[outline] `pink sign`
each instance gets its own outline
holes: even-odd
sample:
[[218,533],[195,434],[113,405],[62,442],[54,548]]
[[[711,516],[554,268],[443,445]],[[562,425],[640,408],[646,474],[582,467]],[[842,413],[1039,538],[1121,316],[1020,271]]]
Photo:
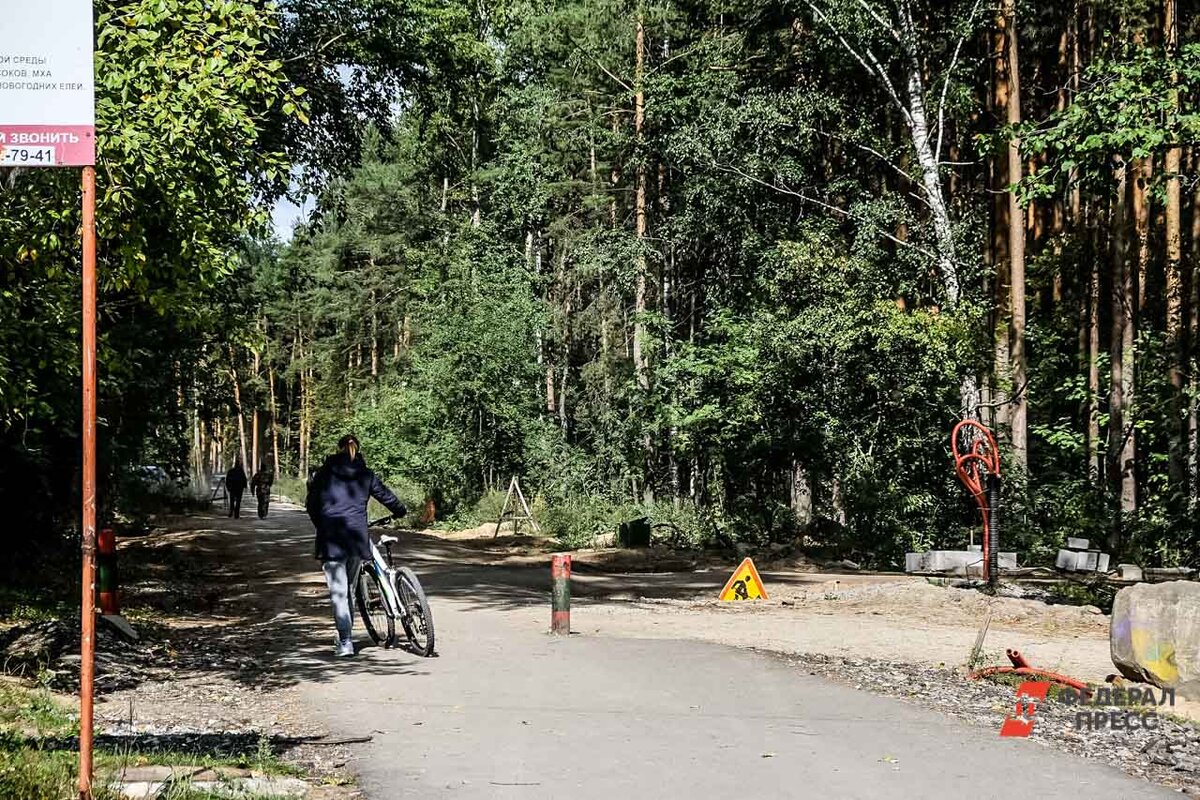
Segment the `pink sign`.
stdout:
[[91,165],[95,163],[95,139],[94,126],[76,125],[0,125],[0,166],[25,166],[30,167]]
[[35,4],[14,4],[4,9],[4,21],[0,28],[0,167],[85,166],[95,164],[95,132],[92,0],[41,0]]

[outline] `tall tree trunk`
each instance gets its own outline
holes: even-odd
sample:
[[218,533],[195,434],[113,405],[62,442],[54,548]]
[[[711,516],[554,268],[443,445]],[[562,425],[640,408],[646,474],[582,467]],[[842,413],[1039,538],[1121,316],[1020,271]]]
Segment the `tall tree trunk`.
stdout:
[[1089,231],[1087,295],[1087,313],[1086,317],[1087,335],[1087,370],[1088,392],[1086,404],[1087,447],[1089,476],[1094,483],[1099,481],[1101,474],[1100,441],[1100,370],[1099,359],[1100,349],[1101,277],[1098,242],[1099,236],[1098,221],[1092,220],[1093,228]]
[[[648,309],[648,238],[647,177],[644,128],[645,110],[644,80],[646,54],[644,20],[639,12],[636,28],[634,98],[634,127],[637,150],[636,173],[635,225],[638,247],[635,282],[635,311],[633,341],[633,358],[637,383],[644,399],[648,398],[650,387],[650,373],[646,345],[645,315]],[[653,469],[653,442],[647,425],[642,441],[644,465],[643,500],[647,503],[653,502],[654,492]]]
[[1136,269],[1136,306],[1134,310],[1135,317],[1140,318],[1146,306],[1146,298],[1151,250],[1150,230],[1151,214],[1151,203],[1150,186],[1153,174],[1153,161],[1152,157],[1134,159],[1133,170],[1132,198],[1137,246]]
[[813,516],[813,502],[811,481],[807,471],[801,461],[794,459],[792,464],[790,502],[793,513],[802,531],[811,523]]
[[275,383],[275,376],[273,364],[268,364],[268,379],[269,385],[271,437],[272,451],[272,463],[274,472],[276,476],[280,475],[279,450],[279,441],[278,408]]
[[202,420],[201,419],[199,399],[194,397],[193,408],[193,450],[191,463],[193,485],[197,487],[203,487],[207,485],[204,479],[206,454]]
[[[1027,374],[1025,351],[1026,301],[1025,292],[1025,221],[1021,211],[1015,184],[1021,180],[1022,168],[1019,139],[1014,135],[1008,143],[1008,168],[1009,180],[1014,187],[1009,193],[1009,229],[1008,233],[1011,289],[1010,307],[1012,320],[1010,338],[1012,378],[1012,389],[1010,425],[1014,460],[1022,471],[1028,469],[1027,414],[1026,392]],[[1008,124],[1015,127],[1021,123],[1018,38],[1015,0],[1003,0],[1003,15],[1006,25],[1006,40],[1005,57],[1007,66],[1008,96],[1006,115]]]
[[844,527],[848,524],[848,520],[842,483],[839,476],[835,473],[831,482],[831,494],[830,496],[834,519],[840,526]]
[[251,461],[249,465],[251,473],[259,468],[259,452],[260,428],[259,409],[256,407],[252,409],[251,418]]
[[[1165,226],[1166,230],[1166,332],[1170,362],[1168,371],[1171,388],[1169,436],[1169,477],[1174,487],[1181,488],[1184,484],[1186,453],[1184,442],[1183,396],[1184,380],[1183,295],[1181,229],[1181,147],[1176,141],[1167,146],[1164,165],[1166,184]],[[1175,59],[1178,47],[1178,25],[1176,0],[1164,0],[1164,22],[1165,48],[1168,59]],[[1172,85],[1169,101],[1177,112],[1179,105],[1178,91],[1175,87],[1179,76],[1173,70],[1169,78]]]
[[298,327],[297,334],[297,343],[300,366],[298,378],[299,384],[299,416],[297,477],[302,480],[306,480],[308,476],[309,428],[309,412],[311,388],[309,382],[302,335],[302,331]]
[[[259,454],[260,432],[259,410],[257,400],[255,396],[252,412],[252,430],[251,461],[249,467],[251,473],[259,468]],[[261,366],[261,355],[256,349],[253,353],[253,373],[256,379],[259,375]]]
[[[1189,467],[1190,472],[1189,495],[1193,509],[1200,498],[1200,182],[1194,189],[1192,201],[1192,215],[1190,259],[1190,307],[1188,316],[1189,342],[1188,378],[1189,388],[1188,431]],[[1198,160],[1193,152],[1193,165]]]
[[647,180],[644,147],[644,122],[645,102],[643,82],[645,67],[645,41],[643,20],[639,14],[636,30],[636,56],[634,93],[634,119],[635,139],[637,144],[635,219],[638,248],[635,281],[635,311],[633,345],[633,357],[637,383],[642,392],[648,392],[650,384],[648,360],[645,353],[645,316],[647,309],[648,256],[647,251]]
[[379,372],[379,345],[378,314],[376,304],[376,292],[373,288],[370,293],[371,314],[370,321],[370,372],[374,384],[378,386]]
[[[992,387],[993,423],[998,431],[1007,431],[1010,419],[1011,404],[999,399],[1012,396],[1010,333],[1011,284],[1010,261],[1011,198],[1006,188],[1009,184],[1009,161],[1007,151],[1003,154],[997,153],[990,161],[991,182],[989,187],[991,194],[990,259],[994,270],[993,345],[994,350]],[[992,121],[998,131],[1002,124],[1001,113],[1007,115],[1010,87],[1008,76],[1007,41],[1008,21],[1002,11],[997,17],[992,36],[991,90]]]
[[248,465],[247,456],[247,448],[244,413],[241,397],[240,381],[237,370],[234,350],[231,344],[228,348],[228,354],[230,362],[230,373],[238,425],[239,449],[241,462],[244,467]]
[[[1111,359],[1110,440],[1109,453],[1112,460],[1111,474],[1119,500],[1119,510],[1122,515],[1136,511],[1136,481],[1134,471],[1136,455],[1136,429],[1134,425],[1135,313],[1137,298],[1134,283],[1136,268],[1129,260],[1129,166],[1118,156],[1115,172],[1116,194],[1112,209],[1113,307]],[[1115,552],[1120,549],[1123,520],[1119,517],[1109,541],[1109,548]]]

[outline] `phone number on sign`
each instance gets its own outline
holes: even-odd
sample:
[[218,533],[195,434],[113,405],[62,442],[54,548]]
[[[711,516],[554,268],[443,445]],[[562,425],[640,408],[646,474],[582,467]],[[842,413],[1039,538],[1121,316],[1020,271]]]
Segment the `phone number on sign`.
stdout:
[[17,165],[32,166],[52,166],[56,163],[54,147],[36,147],[4,145],[0,145],[0,165],[11,166]]

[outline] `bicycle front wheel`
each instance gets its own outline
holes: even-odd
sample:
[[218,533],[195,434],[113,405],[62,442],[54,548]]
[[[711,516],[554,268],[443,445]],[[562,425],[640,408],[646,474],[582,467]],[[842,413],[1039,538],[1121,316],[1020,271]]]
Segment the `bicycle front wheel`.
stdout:
[[373,564],[366,564],[360,569],[355,592],[360,615],[368,634],[376,644],[389,647],[395,642],[395,624],[393,616],[389,612],[387,600],[385,596],[382,583]]
[[403,607],[402,614],[402,624],[411,647],[418,654],[426,657],[434,655],[435,637],[432,616],[424,591],[415,573],[407,567],[401,567],[396,571],[395,582],[397,594]]

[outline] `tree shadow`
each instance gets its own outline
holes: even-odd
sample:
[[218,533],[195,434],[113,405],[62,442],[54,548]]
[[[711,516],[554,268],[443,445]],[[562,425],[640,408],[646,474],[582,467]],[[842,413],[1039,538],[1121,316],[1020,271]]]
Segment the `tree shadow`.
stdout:
[[[302,509],[277,505],[266,519],[230,520],[211,513],[197,515],[168,531],[122,541],[118,555],[124,608],[142,638],[132,643],[107,630],[98,641],[97,688],[100,693],[132,688],[145,681],[171,681],[183,676],[219,676],[246,687],[267,690],[356,676],[419,677],[429,674],[425,659],[407,650],[369,646],[360,622],[356,621],[356,639],[362,647],[356,658],[335,659],[333,626],[323,574],[314,556],[314,532]],[[410,531],[399,531],[394,557],[417,572],[430,600],[436,630],[439,604],[448,602],[463,611],[512,610],[550,603],[549,553],[512,555],[508,542],[492,548]],[[684,600],[716,596],[728,577],[726,569],[649,573],[608,573],[586,566],[572,577],[572,595],[579,601]],[[58,688],[77,687],[78,643],[77,624],[71,633],[73,643],[61,648],[54,669],[66,679]],[[838,576],[764,573],[772,587],[815,586]]]
[[[314,745],[337,745],[356,742],[344,739],[330,739],[324,736],[292,736],[270,735],[252,731],[244,732],[111,733],[99,733],[94,736],[93,745],[97,751],[119,755],[132,754],[143,755],[168,754],[173,757],[184,756],[233,760],[258,758],[267,753],[278,756],[300,747]],[[0,738],[0,750],[9,752],[25,749],[49,752],[79,752],[79,736],[25,736],[14,734],[2,734]]]

